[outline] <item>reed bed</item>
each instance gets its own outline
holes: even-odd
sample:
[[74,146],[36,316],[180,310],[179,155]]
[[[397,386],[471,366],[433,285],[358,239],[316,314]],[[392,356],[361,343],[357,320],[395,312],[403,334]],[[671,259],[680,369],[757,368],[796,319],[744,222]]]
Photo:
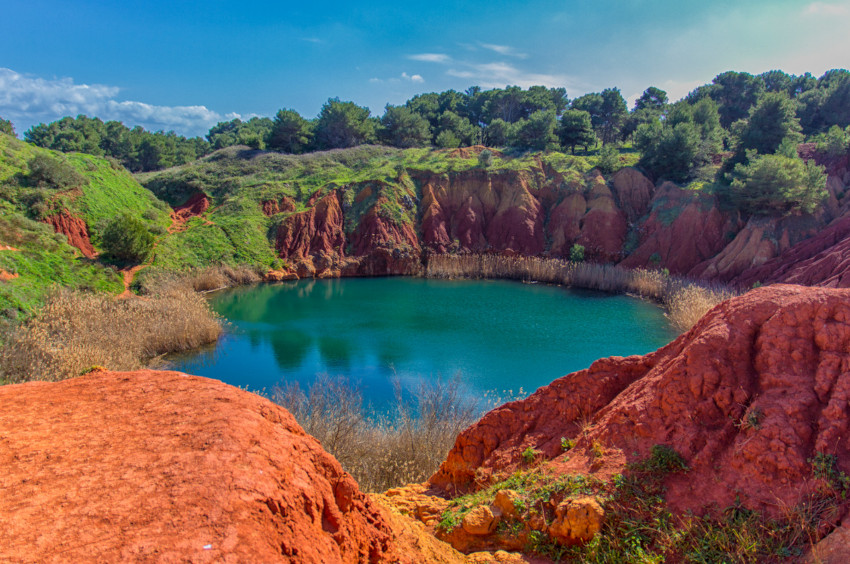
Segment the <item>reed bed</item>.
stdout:
[[438,380],[419,384],[412,389],[402,390],[401,384],[395,383],[395,400],[392,413],[376,418],[364,404],[360,388],[343,376],[319,375],[308,389],[304,390],[295,382],[273,390],[272,399],[291,412],[305,431],[319,440],[326,451],[333,455],[355,479],[363,491],[378,492],[406,484],[422,482],[435,472],[453,446],[458,434],[476,420],[481,407],[465,393],[459,376],[448,380]]
[[66,290],[61,290],[52,295],[36,316],[15,330],[0,350],[0,383],[16,383],[31,380],[55,381],[80,375],[99,365],[114,370],[133,370],[142,368],[154,358],[167,353],[193,349],[216,340],[222,331],[221,324],[204,299],[187,284],[174,282],[162,285],[152,294],[143,298],[118,300],[111,296]]
[[179,272],[160,270],[145,273],[145,276],[141,277],[137,285],[140,293],[144,295],[156,294],[160,288],[176,285],[183,285],[189,287],[196,292],[209,292],[229,287],[253,284],[262,281],[262,277],[256,268],[248,266],[233,266],[220,265],[201,268],[197,268]]
[[507,256],[492,254],[473,254],[451,255],[430,255],[426,268],[425,277],[437,278],[507,279],[548,283],[577,288],[589,289],[615,293],[628,293],[659,302],[665,306],[671,325],[679,332],[686,332],[712,307],[736,295],[732,290],[719,286],[713,286],[670,275],[658,270],[628,269],[612,265],[518,256]]

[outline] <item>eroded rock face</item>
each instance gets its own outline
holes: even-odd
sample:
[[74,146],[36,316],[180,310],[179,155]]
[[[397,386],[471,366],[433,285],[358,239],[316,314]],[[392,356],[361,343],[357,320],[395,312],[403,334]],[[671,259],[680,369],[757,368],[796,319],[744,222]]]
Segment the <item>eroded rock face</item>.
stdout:
[[819,227],[817,220],[811,216],[787,216],[782,218],[772,217],[752,217],[737,234],[732,241],[713,257],[695,266],[689,273],[690,277],[723,282],[730,282],[749,269],[761,266],[799,242],[817,234]]
[[666,182],[658,188],[652,201],[649,215],[645,221],[634,229],[638,246],[619,264],[628,268],[658,267],[668,269],[673,274],[686,274],[698,264],[715,256],[728,244],[740,228],[736,215],[720,212],[713,196],[683,189],[670,182]]
[[[374,180],[316,192],[306,203],[309,209],[283,218],[274,237],[278,255],[293,264],[291,271],[301,277],[360,276],[420,273],[429,253],[465,252],[569,258],[572,245],[583,245],[587,261],[619,264],[626,268],[665,268],[674,274],[740,286],[777,281],[835,286],[850,285],[850,278],[843,275],[850,253],[838,240],[846,229],[824,230],[850,216],[850,154],[828,159],[803,146],[801,155],[826,165],[828,197],[813,215],[747,218],[725,207],[711,190],[688,190],[666,181],[657,187],[636,168],[624,168],[607,180],[595,169],[584,174],[560,172],[543,162],[522,170],[477,168],[456,172],[405,171],[392,181]],[[291,199],[261,201],[266,216],[295,210]],[[807,264],[796,270],[793,266],[805,260]],[[466,151],[471,155],[482,148]]]
[[[215,381],[174,372],[143,371],[130,373],[99,372],[56,383],[30,383],[0,387],[0,504],[0,561],[98,561],[107,562],[153,560],[165,562],[419,562],[427,559],[393,527],[384,510],[359,491],[357,484],[313,438],[305,434],[288,412],[262,398]],[[445,562],[460,561],[447,552]]]
[[288,212],[294,212],[296,209],[296,204],[292,198],[285,196],[277,200],[265,200],[261,202],[262,211],[265,215],[270,217],[279,213]]
[[52,214],[44,218],[43,221],[52,226],[55,232],[67,236],[69,244],[77,248],[86,258],[92,258],[97,255],[91,242],[87,226],[83,219],[74,215],[67,210],[63,209],[58,213]]
[[826,229],[809,238],[804,240],[789,248],[775,258],[761,265],[747,269],[732,281],[740,286],[749,288],[756,283],[764,284],[782,282],[813,286],[838,287],[850,287],[850,216],[836,221]]
[[[345,238],[343,228],[343,214],[337,194],[331,193],[314,202],[313,206],[305,211],[288,216],[278,227],[275,242],[275,246],[279,256],[284,259],[290,259],[296,262],[308,262],[310,266],[305,266],[305,271],[299,271],[299,276],[313,275],[333,267],[333,258],[338,259],[345,256]],[[321,257],[318,266],[313,265],[315,257]]]
[[421,228],[423,245],[437,252],[445,252],[456,242],[460,248],[473,251],[482,251],[491,249],[535,256],[543,251],[545,246],[542,209],[539,201],[531,192],[530,179],[518,171],[501,171],[495,174],[484,170],[473,170],[462,174],[422,175],[416,179],[421,187],[422,197],[420,205],[422,212]]
[[[850,363],[850,291],[783,285],[759,288],[715,307],[695,327],[672,343],[647,356],[615,357],[596,361],[587,369],[562,377],[523,400],[498,407],[462,433],[438,472],[431,479],[431,484],[452,491],[473,490],[486,475],[511,471],[520,466],[522,449],[532,446],[558,463],[563,472],[594,473],[591,445],[596,443],[620,458],[619,467],[648,458],[652,445],[667,444],[683,456],[691,471],[667,477],[667,499],[672,509],[701,511],[713,503],[722,508],[737,502],[778,517],[782,507],[792,507],[805,498],[813,484],[810,460],[819,451],[837,456],[839,471],[850,472],[850,378],[846,377]],[[564,456],[560,448],[560,437],[577,438],[577,447]]]
[[653,183],[639,171],[631,167],[627,167],[620,170],[612,176],[611,181],[612,190],[617,199],[620,208],[625,215],[628,222],[634,223],[648,212],[650,202],[655,191]]

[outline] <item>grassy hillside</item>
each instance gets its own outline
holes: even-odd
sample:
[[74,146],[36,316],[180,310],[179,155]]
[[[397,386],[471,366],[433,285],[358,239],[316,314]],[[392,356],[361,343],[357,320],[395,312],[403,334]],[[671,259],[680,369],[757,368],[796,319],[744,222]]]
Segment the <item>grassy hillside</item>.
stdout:
[[63,154],[39,148],[0,133],[0,248],[11,247],[16,250],[0,250],[0,269],[17,277],[0,283],[0,311],[6,320],[30,314],[43,303],[44,298],[53,288],[62,287],[117,293],[123,290],[121,278],[114,267],[84,257],[68,244],[65,236],[53,233],[53,229],[42,220],[65,209],[86,222],[96,251],[100,248],[99,231],[104,223],[119,213],[126,213],[144,220],[153,232],[164,232],[170,222],[167,205],[160,201],[144,188],[120,165],[104,158],[81,154]]
[[[362,146],[294,156],[242,147],[229,147],[189,164],[157,172],[136,175],[138,179],[158,197],[174,205],[182,204],[201,190],[212,200],[211,209],[202,220],[189,221],[186,231],[173,235],[160,243],[153,265],[165,268],[202,265],[217,262],[228,264],[245,263],[272,266],[277,259],[268,241],[270,232],[289,214],[307,209],[309,199],[317,193],[321,196],[339,188],[343,194],[347,229],[353,229],[363,215],[380,199],[382,203],[380,213],[401,224],[415,222],[417,209],[408,203],[421,197],[411,177],[418,173],[441,174],[466,171],[481,167],[476,150],[397,149],[383,146]],[[495,150],[488,171],[539,169],[541,164],[578,180],[598,162],[598,155],[578,157],[559,153],[520,153],[507,156]],[[280,202],[284,197],[293,203],[296,209],[267,217],[261,211],[261,202]],[[620,166],[633,165],[639,156],[625,151],[620,157]],[[367,196],[361,194],[368,185]]]
[[[143,222],[158,240],[147,275],[159,270],[181,270],[218,264],[275,267],[279,265],[271,240],[276,227],[292,210],[267,217],[262,211],[262,202],[288,200],[298,212],[310,207],[309,198],[339,189],[343,195],[347,229],[352,229],[376,202],[380,202],[379,213],[401,224],[416,221],[418,190],[413,178],[418,174],[448,174],[482,167],[476,150],[397,149],[380,146],[365,146],[295,156],[231,146],[195,162],[162,171],[132,176],[115,160],[78,153],[63,154],[41,148],[0,134],[0,246],[13,246],[17,251],[0,251],[0,269],[19,276],[0,283],[0,311],[9,310],[11,316],[34,311],[54,285],[118,293],[122,287],[117,270],[100,260],[85,259],[42,221],[65,210],[84,221],[96,253],[102,250],[101,234],[108,220],[124,212]],[[494,150],[488,170],[540,171],[540,166],[579,179],[599,161],[598,155],[572,156],[560,153],[519,153],[506,155]],[[200,191],[210,198],[210,208],[200,217],[193,218],[171,230],[170,206],[178,206]],[[638,155],[627,152],[621,154],[621,166],[634,164]]]

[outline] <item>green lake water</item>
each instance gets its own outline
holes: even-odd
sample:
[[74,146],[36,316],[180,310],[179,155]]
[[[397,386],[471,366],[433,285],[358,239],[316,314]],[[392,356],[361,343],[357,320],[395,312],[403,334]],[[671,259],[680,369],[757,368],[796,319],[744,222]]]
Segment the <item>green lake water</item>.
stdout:
[[378,409],[392,398],[392,378],[399,378],[404,386],[414,385],[422,379],[449,378],[459,373],[469,393],[483,397],[487,392],[503,397],[529,393],[563,375],[585,368],[600,357],[648,353],[675,338],[658,306],[631,297],[509,281],[453,281],[392,277],[300,281],[235,288],[211,297],[212,307],[230,322],[230,328],[214,349],[173,359],[175,369],[220,380],[250,390],[267,392],[282,382],[296,380],[305,388],[319,374],[344,375],[362,388],[364,398]]

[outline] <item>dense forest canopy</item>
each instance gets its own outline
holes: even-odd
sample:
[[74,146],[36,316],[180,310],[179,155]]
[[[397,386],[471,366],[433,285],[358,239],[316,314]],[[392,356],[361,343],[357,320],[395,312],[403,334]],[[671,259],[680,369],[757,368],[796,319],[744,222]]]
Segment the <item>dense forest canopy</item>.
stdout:
[[[823,150],[837,154],[847,149],[850,132],[850,71],[836,68],[817,78],[808,73],[798,76],[775,70],[756,75],[730,70],[671,104],[665,91],[650,85],[629,109],[619,89],[611,87],[570,100],[565,89],[535,86],[525,89],[515,86],[485,90],[479,87],[416,95],[401,106],[387,105],[382,116],[372,116],[368,108],[336,98],[329,99],[315,118],[308,119],[291,109],[281,109],[273,118],[255,117],[247,121],[236,119],[214,125],[204,139],[183,137],[171,132],[149,132],[139,127],[131,129],[118,122],[80,116],[34,126],[23,134],[25,139],[39,146],[66,152],[75,151],[114,157],[131,171],[150,171],[186,163],[218,149],[236,144],[293,154],[365,144],[382,144],[401,148],[424,147],[452,148],[482,144],[514,151],[539,150],[588,151],[603,145],[607,159],[615,148],[625,145],[640,151],[639,166],[654,178],[682,182],[717,179],[740,198],[742,179],[764,178],[768,168],[774,176],[807,180],[784,194],[813,185],[814,172],[804,176],[797,156],[786,148],[805,140],[817,142]],[[811,208],[811,193],[796,205],[803,210]],[[11,133],[13,124],[0,119],[0,130]],[[718,161],[726,163],[718,172]]]

